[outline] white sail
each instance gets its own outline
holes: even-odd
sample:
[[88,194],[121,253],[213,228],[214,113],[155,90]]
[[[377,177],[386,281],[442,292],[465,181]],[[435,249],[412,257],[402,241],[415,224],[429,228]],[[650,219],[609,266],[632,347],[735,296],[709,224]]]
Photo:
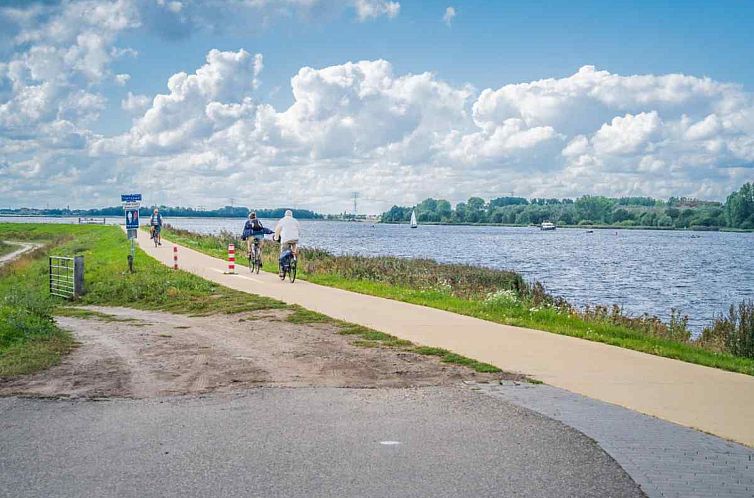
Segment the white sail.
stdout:
[[417,221],[415,211],[416,210],[412,211],[410,223],[411,228],[416,228],[417,226]]

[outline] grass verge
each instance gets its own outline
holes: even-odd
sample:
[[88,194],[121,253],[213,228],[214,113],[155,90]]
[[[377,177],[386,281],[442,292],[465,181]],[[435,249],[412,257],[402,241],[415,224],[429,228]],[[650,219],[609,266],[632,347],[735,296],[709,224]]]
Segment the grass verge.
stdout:
[[[298,278],[319,284],[356,292],[435,308],[503,324],[530,328],[589,340],[692,363],[750,375],[754,375],[754,359],[708,349],[701,343],[673,338],[674,329],[656,321],[653,317],[635,319],[636,325],[631,327],[631,319],[606,313],[578,313],[563,302],[548,302],[543,289],[527,284],[514,272],[492,270],[462,265],[443,265],[427,260],[410,260],[398,258],[374,258],[347,256],[334,256],[323,251],[302,249],[298,269]],[[232,241],[239,249],[239,260],[244,261],[245,245],[233,234],[203,235],[168,228],[164,232],[164,238],[220,259],[227,256],[227,244]],[[277,271],[277,244],[266,243],[263,257],[266,271]]]
[[418,346],[407,340],[400,339],[394,336],[359,325],[336,320],[321,314],[294,305],[294,311],[288,316],[287,321],[298,324],[327,323],[334,324],[339,327],[339,334],[355,337],[351,344],[362,347],[386,347],[423,355],[439,357],[442,362],[464,366],[483,373],[497,373],[503,371],[498,367],[456,354],[444,349],[424,346]]

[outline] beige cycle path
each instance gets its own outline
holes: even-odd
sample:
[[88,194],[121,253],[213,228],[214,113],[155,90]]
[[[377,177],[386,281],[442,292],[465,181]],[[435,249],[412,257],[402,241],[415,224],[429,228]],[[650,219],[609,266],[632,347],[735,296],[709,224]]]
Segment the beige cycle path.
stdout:
[[[283,282],[273,273],[250,274],[248,268],[238,266],[236,275],[226,275],[227,262],[178,245],[179,267],[204,278],[238,290],[274,298],[334,317],[378,330],[424,345],[445,348],[466,356],[495,365],[504,370],[524,373],[551,385],[600,400],[612,403],[683,425],[698,429],[754,447],[754,377],[696,365],[585,340],[535,330],[503,325],[435,309],[313,284],[303,281]],[[165,240],[157,249],[142,232],[138,241],[141,248],[160,261],[173,266],[173,244]]]

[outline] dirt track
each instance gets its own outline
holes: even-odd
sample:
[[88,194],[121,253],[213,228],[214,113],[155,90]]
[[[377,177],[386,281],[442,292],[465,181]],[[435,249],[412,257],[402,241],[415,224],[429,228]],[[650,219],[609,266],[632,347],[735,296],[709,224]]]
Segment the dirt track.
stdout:
[[159,396],[234,390],[260,386],[393,387],[440,385],[466,380],[487,381],[502,378],[501,374],[479,374],[465,367],[443,364],[436,358],[384,348],[365,348],[352,345],[350,338],[337,334],[337,326],[329,324],[294,324],[284,320],[290,311],[270,310],[238,315],[220,315],[197,317],[123,308],[90,307],[86,309],[108,314],[110,318],[82,318],[58,317],[58,324],[72,332],[81,345],[58,366],[34,375],[0,381],[0,395],[21,394],[45,396],[107,397],[111,396],[145,398]]
[[33,243],[22,243],[8,242],[9,244],[18,245],[19,249],[7,254],[0,256],[0,267],[8,263],[19,257],[25,253],[34,249],[41,247],[41,244]]

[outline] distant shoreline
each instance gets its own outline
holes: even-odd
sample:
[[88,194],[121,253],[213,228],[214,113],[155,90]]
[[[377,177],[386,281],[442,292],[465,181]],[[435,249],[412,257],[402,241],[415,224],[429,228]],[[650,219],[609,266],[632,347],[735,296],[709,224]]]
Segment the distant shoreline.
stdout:
[[[652,226],[591,225],[557,225],[557,229],[607,230],[642,230],[712,232],[754,233],[754,229],[742,229],[726,227],[717,227],[695,226],[684,228]],[[529,225],[494,223],[460,223],[438,222],[422,222],[418,225],[449,226],[508,227],[513,228],[538,228],[540,225]],[[0,219],[7,218],[77,218],[88,219],[111,218],[121,218],[122,216],[111,215],[99,216],[55,215],[25,214],[0,214]],[[408,225],[410,222],[391,222],[317,218],[298,218],[302,220],[329,222],[339,222],[369,224],[402,225]],[[182,215],[165,216],[166,221],[177,218],[224,219],[244,219],[243,217]]]
[[[754,229],[741,229],[726,227],[718,227],[696,226],[685,228],[654,226],[634,226],[606,225],[556,225],[557,229],[609,230],[649,230],[670,231],[725,232],[748,233],[754,233]],[[504,224],[505,223],[463,223],[441,222],[420,222],[419,226],[425,225],[442,226],[480,226],[499,227],[522,228],[539,228],[539,225]],[[394,222],[379,222],[383,224],[408,225],[410,222]]]

